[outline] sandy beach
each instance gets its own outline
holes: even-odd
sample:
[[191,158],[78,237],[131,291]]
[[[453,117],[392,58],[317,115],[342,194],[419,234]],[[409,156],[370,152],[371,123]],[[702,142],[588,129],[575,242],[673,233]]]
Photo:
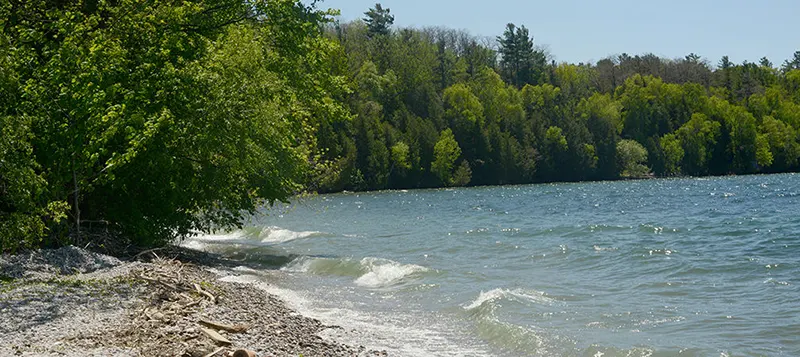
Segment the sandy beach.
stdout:
[[133,259],[123,260],[73,247],[66,247],[54,250],[42,250],[15,255],[0,255],[0,352],[1,356],[233,356],[235,351],[243,349],[253,352],[257,356],[384,356],[387,352],[370,350],[363,346],[351,346],[319,336],[321,332],[342,327],[325,325],[318,320],[304,316],[289,308],[285,302],[252,284],[222,281],[221,268],[234,266],[236,262],[227,261],[211,254],[175,247],[143,253]]

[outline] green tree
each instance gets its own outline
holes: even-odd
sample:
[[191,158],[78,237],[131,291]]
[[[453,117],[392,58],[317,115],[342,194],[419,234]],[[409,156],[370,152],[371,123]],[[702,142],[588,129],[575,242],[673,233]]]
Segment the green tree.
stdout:
[[541,171],[545,179],[550,180],[556,180],[560,178],[559,171],[560,166],[566,162],[566,153],[569,148],[569,144],[565,135],[560,127],[550,126],[546,131],[544,138],[544,148],[543,152],[545,156],[544,164]]
[[471,170],[469,164],[466,160],[462,160],[461,164],[459,166],[455,171],[453,175],[453,186],[465,186],[469,184],[471,180],[472,171]]
[[[675,135],[682,148],[681,165],[684,173],[692,175],[703,175],[707,173],[708,165],[712,158],[713,151],[720,133],[721,124],[717,122],[709,120],[704,114],[699,113],[695,113],[690,121],[686,123],[676,131]],[[674,147],[670,152],[674,155],[672,159],[677,158]],[[665,148],[672,143],[671,142],[662,143]]]
[[591,97],[582,99],[577,109],[581,114],[581,119],[585,121],[585,124],[592,137],[596,149],[597,163],[597,174],[599,179],[613,179],[618,176],[617,159],[617,150],[618,134],[622,131],[621,110],[621,105],[607,94],[594,93]]
[[439,179],[444,186],[451,186],[457,183],[463,183],[465,172],[460,172],[457,178],[462,182],[456,182],[454,178],[454,167],[456,160],[461,156],[461,149],[452,132],[450,129],[446,129],[441,132],[440,137],[434,147],[434,160],[431,165],[431,170]]
[[374,8],[370,8],[367,12],[363,13],[367,16],[363,19],[367,26],[368,31],[367,33],[370,37],[381,36],[387,36],[390,32],[390,28],[394,21],[394,16],[390,14],[390,9],[382,7],[380,3],[376,3]]
[[664,173],[666,176],[680,175],[682,172],[681,162],[683,161],[685,153],[680,140],[675,133],[670,133],[661,138],[660,145],[665,156]]
[[[165,243],[194,232],[241,225],[241,217],[266,202],[284,199],[300,189],[316,146],[311,133],[316,121],[347,116],[345,109],[335,100],[344,89],[342,79],[331,74],[329,55],[336,45],[322,37],[321,26],[331,14],[290,0],[247,3],[236,0],[203,0],[175,3],[127,0],[112,2],[24,2],[12,7],[0,6],[4,14],[2,58],[6,58],[20,96],[26,98],[9,114],[29,121],[32,153],[37,165],[30,165],[46,183],[37,202],[38,212],[51,212],[52,203],[69,202],[72,239],[80,241],[83,221],[99,222],[142,245]],[[45,222],[53,235],[66,231],[54,218]]]
[[47,202],[45,194],[47,183],[41,175],[41,167],[34,161],[33,148],[29,142],[30,130],[30,122],[28,118],[12,115],[0,115],[0,252],[13,252],[19,249],[37,247],[49,230],[48,223],[57,223],[64,218],[67,205],[64,201]]
[[409,156],[409,146],[403,142],[399,140],[391,149],[392,159],[394,167],[403,170],[409,170],[411,167]]
[[789,72],[793,70],[800,70],[800,51],[796,51],[791,59],[785,61],[783,66],[783,70],[785,73]]
[[509,23],[506,27],[504,34],[497,38],[499,44],[501,57],[500,64],[501,72],[505,80],[509,82],[518,88],[522,88],[526,84],[542,84],[544,77],[544,68],[546,64],[546,57],[544,53],[534,49],[532,40],[528,30],[525,26],[516,27],[513,23]]
[[[762,143],[758,148],[767,148],[770,153],[769,157],[773,159],[769,165],[761,165],[767,166],[769,171],[775,171],[779,172],[789,170],[797,166],[800,155],[800,143],[797,142],[798,135],[797,131],[790,125],[775,119],[770,116],[766,116],[762,120],[759,130],[762,134],[758,135]],[[762,152],[761,155],[766,156],[766,153]],[[762,158],[762,162],[767,161]]]
[[650,172],[649,168],[643,164],[647,162],[648,153],[646,149],[639,143],[633,140],[620,140],[617,145],[617,155],[621,169],[621,176],[625,177],[636,178],[647,176]]

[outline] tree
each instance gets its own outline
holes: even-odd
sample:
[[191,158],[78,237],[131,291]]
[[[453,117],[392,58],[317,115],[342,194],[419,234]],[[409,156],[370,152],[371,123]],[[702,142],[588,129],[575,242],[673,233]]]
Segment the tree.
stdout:
[[[457,183],[454,177],[454,164],[461,154],[461,150],[450,129],[446,129],[441,132],[439,140],[436,143],[434,149],[434,160],[431,165],[431,170],[440,180],[443,185],[447,186],[451,186]],[[461,172],[458,176],[462,184],[467,172]]]
[[560,127],[550,126],[546,131],[544,138],[544,146],[545,164],[542,168],[542,173],[545,178],[549,180],[555,180],[559,177],[558,172],[559,168],[566,160],[566,153],[569,148],[569,144]]
[[685,154],[680,141],[675,133],[670,133],[661,138],[660,145],[664,154],[665,161],[664,166],[664,175],[671,176],[676,175],[680,175],[682,171],[681,164]]
[[462,160],[461,164],[459,166],[455,171],[453,175],[453,186],[465,186],[469,184],[471,180],[472,171],[471,170],[469,164],[466,160]]
[[392,146],[391,150],[392,160],[394,167],[400,170],[407,170],[411,169],[411,163],[409,157],[409,146],[403,142],[399,141]]
[[48,233],[48,222],[57,223],[66,217],[67,203],[63,201],[47,202],[46,193],[47,183],[41,174],[41,168],[33,157],[33,148],[29,140],[30,130],[30,120],[24,117],[0,114],[0,252],[8,251],[13,252],[19,249],[38,247],[43,236]]
[[621,106],[619,102],[613,100],[610,95],[596,93],[587,99],[583,99],[578,106],[578,110],[581,114],[581,119],[585,120],[587,129],[591,134],[596,150],[596,154],[598,159],[597,166],[597,174],[599,179],[612,179],[618,177],[617,158],[617,150],[618,134],[622,131],[621,110]]
[[543,52],[534,50],[533,41],[530,37],[528,29],[524,26],[516,27],[513,23],[509,23],[502,37],[497,38],[500,47],[499,51],[501,55],[500,67],[501,73],[506,81],[510,82],[518,88],[522,88],[526,84],[540,84],[543,79],[543,74],[546,63],[546,57]]
[[[10,91],[23,98],[12,111],[5,103],[0,111],[14,117],[10,123],[31,128],[27,133],[35,162],[28,165],[46,184],[37,184],[34,214],[45,217],[52,243],[71,240],[81,244],[83,221],[101,222],[136,245],[162,244],[195,232],[242,225],[241,218],[263,204],[283,200],[301,188],[317,145],[309,134],[316,121],[348,116],[337,101],[344,89],[342,79],[332,74],[329,55],[335,46],[319,31],[331,14],[290,0],[247,3],[237,0],[207,0],[145,3],[135,0],[96,3],[29,1],[13,7],[0,6],[1,17],[8,20],[2,30],[4,67],[15,80]],[[69,226],[59,222],[52,204],[69,204]],[[13,150],[20,152],[27,150],[23,144]]]
[[374,8],[370,8],[367,12],[363,13],[367,16],[363,20],[367,25],[368,31],[367,33],[369,37],[384,36],[388,35],[390,32],[390,28],[394,21],[394,16],[390,14],[390,9],[388,8],[384,9],[380,3],[376,3]]
[[791,59],[785,61],[783,67],[784,74],[791,71],[800,69],[800,51],[796,51]]
[[465,143],[470,142],[469,149],[475,149],[477,144],[474,140],[475,131],[479,131],[484,124],[484,107],[480,101],[466,85],[460,83],[446,89],[443,94],[443,98],[445,110],[445,117],[449,125],[455,135],[460,141]]
[[622,140],[617,143],[617,155],[622,177],[637,178],[644,177],[648,175],[650,171],[648,167],[643,164],[647,161],[648,152],[642,145],[635,141],[625,139],[627,140]]
[[[762,142],[759,148],[765,148],[769,151],[769,155],[772,159],[769,165],[765,165],[769,171],[775,171],[779,172],[789,170],[797,166],[800,155],[800,144],[797,140],[798,136],[797,132],[792,126],[770,116],[765,116],[759,128],[759,138]],[[766,152],[760,155],[766,155]]]
[[[695,113],[690,121],[686,123],[677,130],[674,135],[681,148],[681,155],[677,155],[675,148],[670,148],[671,159],[676,159],[680,156],[681,161],[679,161],[684,173],[691,175],[700,175],[707,174],[708,164],[712,160],[713,151],[720,133],[721,123],[709,120],[706,115],[699,113]],[[668,138],[667,142],[662,143],[666,152],[671,142]]]
[[[732,73],[733,64],[730,60],[728,56],[723,56],[720,61],[718,65],[718,69],[717,73],[719,73],[721,77],[720,84],[727,90],[728,96],[730,96],[732,92]],[[727,99],[730,97],[725,97]]]

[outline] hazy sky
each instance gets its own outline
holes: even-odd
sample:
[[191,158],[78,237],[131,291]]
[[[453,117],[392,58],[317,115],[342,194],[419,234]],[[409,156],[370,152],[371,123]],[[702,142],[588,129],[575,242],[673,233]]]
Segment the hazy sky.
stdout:
[[[627,53],[633,55],[651,52],[660,56],[675,58],[694,52],[716,64],[723,55],[728,55],[733,62],[740,63],[745,60],[754,62],[766,55],[776,66],[781,64],[800,48],[800,0],[664,0],[660,1],[634,0],[561,0],[539,1],[511,0],[385,0],[379,2],[395,16],[395,27],[441,26],[467,30],[475,35],[492,37],[502,34],[506,24],[510,22],[528,27],[537,44],[547,46],[558,61],[577,62],[596,61],[612,54]],[[320,7],[341,9],[342,20],[361,18],[367,9],[374,6],[376,0],[325,0]]]

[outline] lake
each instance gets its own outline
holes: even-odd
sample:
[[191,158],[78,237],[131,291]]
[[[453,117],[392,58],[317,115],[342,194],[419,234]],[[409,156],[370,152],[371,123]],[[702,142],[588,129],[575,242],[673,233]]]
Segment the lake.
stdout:
[[342,327],[325,333],[344,341],[388,350],[392,355],[411,356],[714,356],[800,356],[800,174],[773,175],[555,184],[331,194],[299,198],[292,203],[263,210],[267,214],[249,219],[244,230],[196,237],[183,242],[185,246],[221,253],[244,261],[234,280],[259,280],[266,289],[281,296],[301,312]]

